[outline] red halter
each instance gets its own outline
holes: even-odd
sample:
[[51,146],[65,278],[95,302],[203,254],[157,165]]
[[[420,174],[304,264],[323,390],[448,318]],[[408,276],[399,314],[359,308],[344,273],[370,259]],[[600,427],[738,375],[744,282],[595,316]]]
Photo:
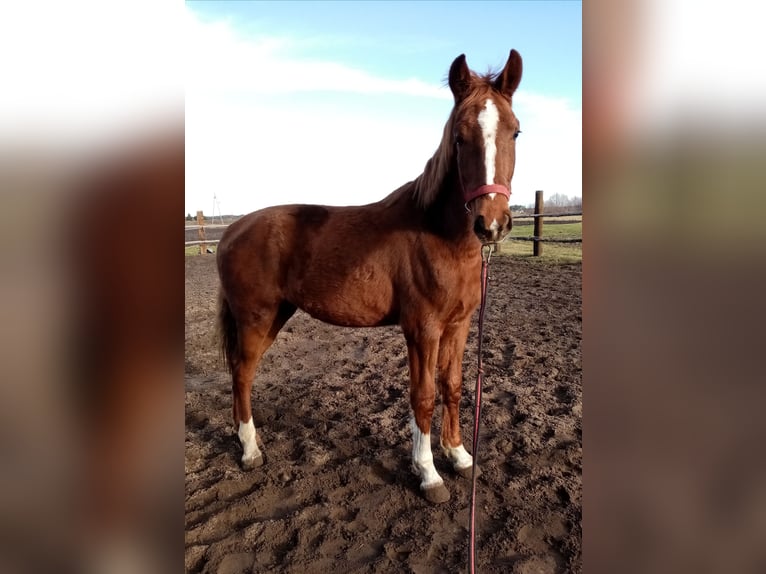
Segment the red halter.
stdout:
[[464,191],[464,198],[466,205],[472,200],[482,195],[493,193],[498,193],[503,195],[508,199],[510,199],[510,189],[500,184],[485,184],[477,188],[470,192]]

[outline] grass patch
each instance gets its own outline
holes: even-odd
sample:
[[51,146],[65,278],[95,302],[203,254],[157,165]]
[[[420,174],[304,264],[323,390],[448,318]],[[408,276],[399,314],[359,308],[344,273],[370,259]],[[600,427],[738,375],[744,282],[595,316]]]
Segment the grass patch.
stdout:
[[[552,238],[563,238],[582,237],[582,222],[570,222],[572,223],[549,224],[543,223],[543,237]],[[533,236],[533,225],[517,225],[515,221],[509,237],[518,237]]]
[[511,239],[506,239],[499,247],[498,252],[494,255],[518,257],[521,257],[548,263],[578,263],[582,261],[582,244],[544,244],[542,256],[537,257],[533,256],[532,252],[533,248],[532,242],[522,241],[514,241]]
[[[548,243],[543,243],[542,248],[543,254],[538,257],[533,257],[533,241],[514,241],[513,237],[528,237],[533,235],[533,227],[529,225],[515,225],[506,240],[499,245],[497,255],[527,257],[550,263],[574,263],[582,261],[582,243],[568,243],[564,244]],[[577,222],[543,225],[543,238],[582,238],[582,221]]]
[[[577,216],[570,216],[548,217],[544,218],[545,224],[550,223],[554,224],[568,222],[582,222],[582,215]],[[514,225],[520,225],[531,224],[535,218],[531,216],[520,216],[514,215],[513,218]]]
[[[192,256],[201,255],[200,250],[200,245],[190,245],[185,247],[185,256]],[[213,244],[209,244],[205,247],[212,249],[214,251],[218,250],[217,249],[217,245]],[[206,254],[209,255],[215,255],[213,254]]]

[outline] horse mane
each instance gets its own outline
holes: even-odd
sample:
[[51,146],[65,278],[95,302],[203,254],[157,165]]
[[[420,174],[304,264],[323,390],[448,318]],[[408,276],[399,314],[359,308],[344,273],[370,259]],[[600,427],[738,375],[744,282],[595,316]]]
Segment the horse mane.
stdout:
[[423,207],[429,207],[437,197],[448,172],[454,153],[454,128],[455,109],[454,107],[444,128],[442,139],[435,153],[427,162],[423,172],[413,183],[412,192],[417,204]]
[[493,84],[499,73],[490,71],[486,74],[481,75],[471,72],[473,88],[469,94],[460,102],[455,104],[444,127],[442,139],[435,153],[427,162],[423,172],[412,184],[411,191],[417,204],[424,208],[430,206],[434,202],[441,191],[452,161],[455,148],[454,144],[455,120],[458,110],[473,105],[477,100],[486,99],[493,90]]

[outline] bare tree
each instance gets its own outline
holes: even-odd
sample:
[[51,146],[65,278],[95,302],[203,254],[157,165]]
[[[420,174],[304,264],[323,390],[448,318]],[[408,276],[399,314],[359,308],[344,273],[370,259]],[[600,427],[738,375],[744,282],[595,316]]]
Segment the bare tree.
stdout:
[[545,198],[545,211],[549,213],[560,213],[568,211],[580,211],[582,208],[582,198],[575,196],[570,198],[568,195],[557,193]]

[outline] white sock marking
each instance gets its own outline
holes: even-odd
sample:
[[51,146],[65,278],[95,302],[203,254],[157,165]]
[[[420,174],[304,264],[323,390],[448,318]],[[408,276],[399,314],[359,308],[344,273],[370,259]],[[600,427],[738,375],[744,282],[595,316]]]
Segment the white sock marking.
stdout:
[[496,149],[496,136],[499,119],[498,111],[493,101],[488,98],[485,104],[485,108],[478,115],[478,122],[481,127],[484,141],[485,149],[486,184],[494,184]]
[[473,462],[472,456],[467,452],[463,444],[456,447],[446,447],[443,442],[440,441],[441,448],[447,457],[452,463],[455,469],[463,469],[472,466]]
[[413,416],[410,423],[413,439],[413,448],[412,453],[413,463],[413,470],[422,480],[420,485],[421,489],[432,487],[437,485],[443,483],[443,479],[438,474],[433,463],[433,457],[431,449],[430,434],[425,434],[420,431]]
[[256,431],[253,423],[252,416],[246,423],[239,422],[238,436],[243,447],[244,453],[242,457],[242,461],[254,458],[260,454],[256,440]]

